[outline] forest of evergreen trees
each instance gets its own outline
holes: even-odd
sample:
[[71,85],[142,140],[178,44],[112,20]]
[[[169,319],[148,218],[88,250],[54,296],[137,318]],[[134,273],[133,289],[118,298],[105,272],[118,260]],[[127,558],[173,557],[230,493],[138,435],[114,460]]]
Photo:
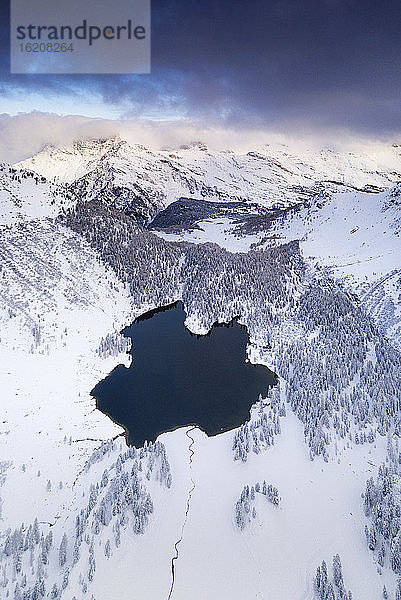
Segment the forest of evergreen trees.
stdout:
[[265,479],[262,484],[258,482],[249,489],[249,485],[244,486],[239,499],[235,505],[235,521],[237,526],[241,531],[245,528],[247,524],[257,517],[256,504],[256,499],[258,495],[265,498],[269,502],[275,506],[279,506],[280,500],[278,489],[271,484],[267,484]]
[[274,388],[269,390],[268,397],[268,401],[261,397],[252,412],[250,421],[242,424],[238,430],[234,432],[232,450],[233,448],[234,460],[241,460],[246,463],[248,455],[251,451],[257,454],[268,447],[274,445],[274,436],[281,433],[280,417],[286,417],[285,403],[280,399],[280,384],[278,383]]
[[387,447],[387,461],[379,466],[376,480],[372,477],[367,481],[365,491],[363,495],[365,514],[368,520],[365,531],[367,546],[371,552],[375,555],[379,568],[389,567],[401,577],[401,455],[398,442],[398,437],[393,438],[389,435]]
[[167,242],[142,228],[131,218],[97,200],[78,204],[75,209],[68,212],[60,221],[84,236],[99,253],[104,262],[111,266],[119,278],[129,286],[134,307],[150,306],[159,307],[182,298],[188,317],[195,316],[201,327],[208,330],[215,321],[229,321],[238,313],[246,320],[251,335],[258,330],[269,344],[269,327],[278,321],[275,313],[294,301],[289,291],[299,285],[303,264],[300,258],[298,242],[292,242],[276,248],[233,254],[211,243],[201,245]]
[[340,556],[337,554],[333,557],[332,566],[332,577],[328,570],[327,563],[323,560],[320,566],[317,567],[316,575],[314,580],[315,586],[315,594],[317,599],[324,600],[352,600],[353,596],[351,591],[346,591],[343,578],[342,567]]

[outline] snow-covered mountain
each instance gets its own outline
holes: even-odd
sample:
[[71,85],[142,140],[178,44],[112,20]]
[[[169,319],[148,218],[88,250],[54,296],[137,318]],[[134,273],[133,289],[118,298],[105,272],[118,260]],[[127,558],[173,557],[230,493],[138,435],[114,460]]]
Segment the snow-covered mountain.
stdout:
[[[211,152],[201,145],[155,153],[118,139],[78,142],[67,148],[49,148],[15,167],[4,165],[0,173],[0,444],[0,599],[112,600],[116,598],[193,600],[255,598],[285,600],[347,599],[368,600],[395,596],[401,567],[400,449],[401,358],[396,346],[400,337],[399,147],[389,147],[386,158],[306,151],[299,156],[285,147],[267,147],[245,155]],[[127,364],[126,342],[118,332],[145,310],[182,299],[189,330],[205,334],[215,321],[227,321],[237,314],[250,333],[249,360],[272,367],[281,381],[265,401],[254,404],[248,422],[236,430],[210,438],[193,426],[160,435],[157,443],[137,450],[127,447],[122,429],[96,409],[89,390],[119,363]],[[139,225],[182,196],[184,209],[191,199],[251,203],[284,209],[240,216],[223,213],[198,223],[199,229],[154,233]]]
[[323,150],[319,152],[306,151],[300,156],[285,145],[266,146],[244,154],[210,151],[205,145],[198,143],[172,151],[151,151],[139,145],[132,146],[118,137],[104,140],[81,141],[65,147],[47,146],[35,156],[20,163],[15,167],[30,169],[49,179],[70,184],[79,195],[88,199],[95,198],[100,194],[118,207],[146,219],[154,215],[162,208],[181,197],[223,201],[250,201],[259,203],[266,207],[283,207],[300,202],[314,194],[318,185],[323,181],[332,186],[349,186],[361,189],[386,188],[401,178],[400,147],[390,146],[384,157],[367,156]]

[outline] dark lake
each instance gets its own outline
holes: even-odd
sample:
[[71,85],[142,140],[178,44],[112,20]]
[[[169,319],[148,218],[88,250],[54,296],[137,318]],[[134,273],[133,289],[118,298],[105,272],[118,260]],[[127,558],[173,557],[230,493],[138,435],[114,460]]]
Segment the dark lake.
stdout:
[[184,325],[185,315],[182,303],[178,302],[170,306],[144,314],[131,325],[123,330],[123,334],[132,339],[132,363],[129,369],[120,364],[90,392],[96,399],[98,408],[127,429],[127,442],[137,447],[142,447],[145,440],[154,441],[160,433],[191,424],[197,424],[209,437],[237,427],[249,419],[249,409],[258,399],[259,394],[266,396],[268,387],[276,384],[276,377],[267,367],[246,362],[246,347],[249,339],[247,330],[234,319],[228,325],[215,324],[206,336],[193,335]]

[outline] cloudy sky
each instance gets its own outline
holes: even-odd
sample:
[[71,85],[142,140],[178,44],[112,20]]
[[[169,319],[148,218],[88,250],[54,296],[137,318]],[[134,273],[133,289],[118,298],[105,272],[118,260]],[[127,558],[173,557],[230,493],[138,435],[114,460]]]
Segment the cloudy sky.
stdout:
[[284,133],[297,131],[336,129],[362,135],[381,137],[399,135],[401,128],[401,0],[152,0],[152,71],[150,75],[9,75],[9,26],[7,13],[1,20],[1,45],[0,112],[12,115],[22,112],[38,111],[65,115],[72,114],[109,119],[165,121],[189,121],[209,127],[223,127],[259,131],[265,129]]

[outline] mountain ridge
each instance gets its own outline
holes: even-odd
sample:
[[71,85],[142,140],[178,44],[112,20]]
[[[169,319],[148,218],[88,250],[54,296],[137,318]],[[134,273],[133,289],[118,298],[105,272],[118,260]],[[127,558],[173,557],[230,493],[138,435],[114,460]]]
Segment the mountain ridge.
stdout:
[[134,202],[142,202],[140,217],[144,220],[150,220],[160,210],[182,197],[216,201],[243,202],[256,202],[267,208],[284,208],[307,199],[314,187],[321,182],[334,186],[381,189],[389,187],[401,178],[401,161],[397,148],[389,147],[386,165],[379,163],[382,159],[350,153],[339,153],[325,149],[318,152],[307,151],[300,155],[294,154],[289,147],[281,145],[263,146],[257,150],[244,153],[210,150],[201,142],[174,150],[154,151],[139,145],[132,145],[122,138],[116,136],[98,140],[81,140],[66,146],[48,146],[29,159],[16,163],[15,167],[30,169],[50,180],[70,185],[79,190],[80,195],[90,199],[99,193],[108,195],[117,206],[132,212]]

